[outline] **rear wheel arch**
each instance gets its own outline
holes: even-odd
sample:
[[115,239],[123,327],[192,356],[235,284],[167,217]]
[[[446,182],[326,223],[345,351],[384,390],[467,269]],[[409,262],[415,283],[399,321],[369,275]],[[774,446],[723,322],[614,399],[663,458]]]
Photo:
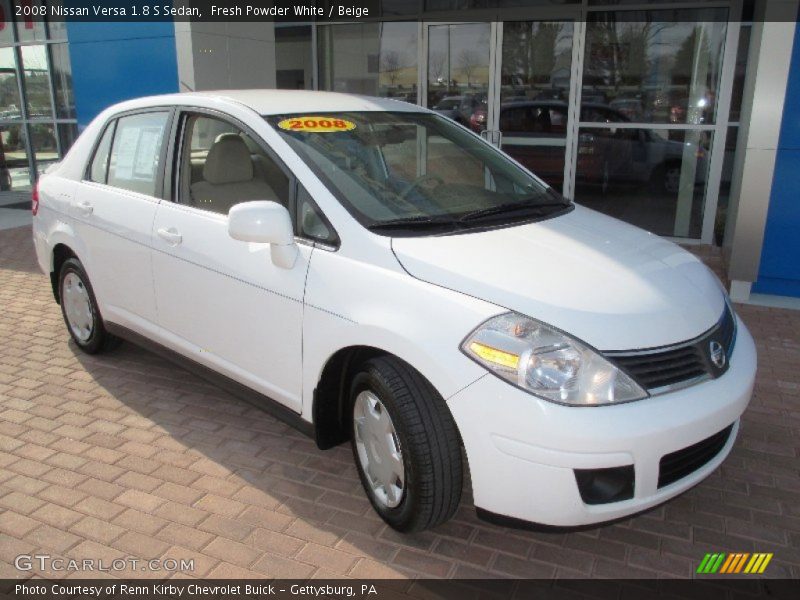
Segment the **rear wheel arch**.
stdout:
[[67,245],[63,243],[59,243],[54,246],[51,256],[51,265],[50,276],[53,293],[56,303],[60,303],[59,290],[59,283],[58,279],[61,268],[65,261],[71,258],[78,258],[77,254]]

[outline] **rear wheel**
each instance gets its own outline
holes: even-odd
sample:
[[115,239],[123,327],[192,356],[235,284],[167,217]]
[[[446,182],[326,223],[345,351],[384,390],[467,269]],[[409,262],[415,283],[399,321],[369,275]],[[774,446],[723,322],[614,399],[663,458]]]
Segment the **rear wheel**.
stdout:
[[443,523],[453,515],[459,504],[462,489],[463,471],[460,446],[456,426],[444,401],[428,381],[406,363],[390,356],[369,360],[354,378],[350,395],[352,410],[352,448],[361,481],[376,512],[394,529],[404,532],[420,531]]
[[69,332],[72,338],[81,350],[90,354],[109,350],[119,345],[120,340],[105,330],[91,285],[81,262],[75,258],[70,258],[63,263],[59,273],[59,297],[63,316]]

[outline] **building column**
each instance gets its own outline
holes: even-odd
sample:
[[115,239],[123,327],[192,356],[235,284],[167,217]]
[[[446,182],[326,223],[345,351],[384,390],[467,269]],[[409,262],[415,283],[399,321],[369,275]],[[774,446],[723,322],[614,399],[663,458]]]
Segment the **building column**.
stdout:
[[756,10],[757,20],[753,25],[747,72],[743,95],[741,121],[737,143],[738,152],[735,160],[725,237],[723,245],[729,260],[728,276],[731,282],[730,294],[734,301],[748,301],[751,287],[758,276],[766,222],[771,193],[796,27],[795,19],[798,12],[798,0],[759,0]]
[[180,91],[194,91],[222,89],[276,88],[275,50],[275,31],[273,22],[176,22],[174,27]]

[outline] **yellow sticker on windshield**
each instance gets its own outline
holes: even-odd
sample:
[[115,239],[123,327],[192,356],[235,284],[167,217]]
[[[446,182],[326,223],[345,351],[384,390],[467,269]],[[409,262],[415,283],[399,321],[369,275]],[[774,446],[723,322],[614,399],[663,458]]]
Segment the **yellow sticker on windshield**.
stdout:
[[356,128],[356,124],[348,120],[339,118],[319,116],[303,116],[284,119],[276,125],[280,128],[289,131],[316,132],[320,133],[329,132],[334,132],[349,131]]

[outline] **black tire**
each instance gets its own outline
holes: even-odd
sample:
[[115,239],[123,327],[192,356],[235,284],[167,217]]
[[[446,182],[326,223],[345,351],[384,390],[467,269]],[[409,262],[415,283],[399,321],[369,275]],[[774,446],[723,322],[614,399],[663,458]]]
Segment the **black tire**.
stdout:
[[[111,350],[117,347],[122,341],[118,338],[108,333],[105,328],[89,278],[80,261],[76,258],[69,258],[62,264],[58,278],[60,303],[63,317],[68,331],[76,345],[83,351],[89,354],[94,354]],[[78,277],[80,285],[84,287],[88,294],[91,312],[92,327],[91,334],[87,339],[81,339],[73,330],[67,317],[66,306],[64,299],[64,286],[65,278],[71,273]]]
[[355,400],[359,393],[366,390],[372,391],[385,407],[394,425],[402,453],[405,476],[403,495],[398,506],[389,508],[375,497],[359,459],[355,433],[351,431],[351,444],[357,469],[366,493],[377,513],[394,529],[401,532],[421,531],[443,523],[453,516],[460,502],[463,480],[462,456],[457,428],[445,401],[425,378],[408,364],[394,357],[380,357],[368,361],[354,378],[350,391],[350,422],[352,426]]

